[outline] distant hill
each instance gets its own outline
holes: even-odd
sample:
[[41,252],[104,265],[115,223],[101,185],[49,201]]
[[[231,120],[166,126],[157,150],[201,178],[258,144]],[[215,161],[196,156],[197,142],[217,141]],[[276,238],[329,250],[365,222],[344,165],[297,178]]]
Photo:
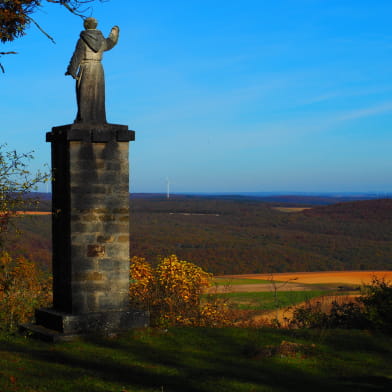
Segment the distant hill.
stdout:
[[392,269],[392,236],[391,201],[387,199],[342,203],[317,207],[300,212],[292,213],[278,211],[273,208],[277,204],[258,201],[196,198],[192,200],[155,200],[153,203],[147,200],[135,200],[131,203],[132,209],[131,234],[131,254],[142,256],[153,261],[159,256],[174,253],[186,260],[192,261],[215,273],[244,273],[329,270]]
[[[209,200],[254,201],[281,204],[287,206],[308,205],[306,206],[328,205],[345,202],[365,200],[378,200],[383,195],[367,193],[343,193],[339,194],[335,193],[321,194],[311,193],[313,194],[279,194],[258,192],[244,193],[226,193],[214,194],[204,193],[200,194],[194,193],[175,193],[170,195],[170,200]],[[130,193],[130,199],[153,200],[167,200],[167,195],[163,193]],[[32,192],[31,195],[42,201],[41,208],[47,209],[51,202],[51,193]]]
[[[335,193],[321,194],[311,193],[313,194],[279,194],[260,192],[261,193],[253,192],[248,193],[226,193],[212,194],[205,193],[195,194],[177,193],[169,195],[171,200],[179,200],[202,199],[206,200],[211,199],[238,201],[255,201],[273,203],[279,205],[292,206],[305,205],[309,206],[318,205],[327,205],[345,202],[364,200],[370,200],[379,199],[381,195],[368,193],[345,193],[339,194]],[[145,199],[163,200],[167,199],[167,195],[162,193],[133,193],[129,196],[133,199]]]
[[[357,201],[318,206],[299,212],[277,211],[276,206],[305,206],[301,203],[266,202],[245,197],[237,198],[219,197],[175,196],[167,200],[165,195],[131,198],[131,255],[141,256],[155,264],[159,256],[175,254],[182,259],[193,262],[216,274],[230,274],[336,270],[375,270],[392,269],[392,200],[388,199]],[[49,267],[50,263],[50,216],[37,216],[30,218],[17,218],[23,232],[22,236],[9,237],[5,247],[16,254],[22,254]]]
[[303,214],[310,217],[328,217],[329,219],[346,220],[369,220],[381,222],[392,221],[392,199],[381,199],[377,200],[368,200],[352,202],[339,203],[322,207],[309,209],[304,211]]

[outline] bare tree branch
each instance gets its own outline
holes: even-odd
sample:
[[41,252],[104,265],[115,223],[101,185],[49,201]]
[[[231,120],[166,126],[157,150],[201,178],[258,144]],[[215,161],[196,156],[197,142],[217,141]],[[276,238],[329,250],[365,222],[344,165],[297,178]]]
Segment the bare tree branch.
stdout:
[[[85,10],[79,11],[80,5],[69,6],[71,5],[67,4],[70,2],[67,2],[59,0],[46,0],[47,2],[52,3],[58,4],[64,7],[70,12],[82,18],[86,17],[82,14],[85,12],[89,9],[89,7]],[[77,1],[77,3],[89,3],[95,0],[88,0],[86,1]],[[72,0],[70,3],[74,3]]]
[[33,18],[29,17],[28,18],[29,22],[32,22],[41,32],[55,44],[56,43],[54,39],[44,30],[43,29]]
[[[84,4],[92,3],[93,2],[97,0],[45,0],[48,1],[46,2],[58,4],[64,7],[70,12],[84,19],[86,17],[85,15],[87,11],[91,9],[91,7],[88,7],[84,9],[81,9]],[[111,0],[98,0],[100,2],[106,2]]]
[[[7,52],[0,52],[0,56],[4,55],[13,54],[17,54],[17,52],[11,51]],[[0,68],[3,74],[4,72],[5,74],[5,70],[2,64],[0,62]]]

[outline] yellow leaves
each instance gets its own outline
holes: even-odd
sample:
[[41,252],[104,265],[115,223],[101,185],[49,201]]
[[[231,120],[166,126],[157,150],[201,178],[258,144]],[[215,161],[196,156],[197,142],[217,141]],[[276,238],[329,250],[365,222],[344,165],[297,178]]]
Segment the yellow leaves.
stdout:
[[0,328],[12,329],[19,323],[26,322],[33,314],[35,308],[49,304],[51,300],[51,280],[42,276],[35,264],[23,258],[19,258],[13,259],[8,253],[4,252],[0,254]]
[[134,303],[140,301],[146,304],[150,304],[152,300],[151,296],[150,287],[154,279],[153,271],[149,263],[146,262],[144,258],[136,257],[136,256],[131,259],[130,274],[131,279],[130,292],[131,299],[133,299]]
[[131,279],[130,292],[132,306],[150,310],[152,325],[212,326],[228,325],[226,308],[223,303],[218,303],[216,299],[202,304],[201,297],[204,289],[212,285],[212,274],[208,273],[201,268],[190,262],[179,260],[175,254],[160,260],[156,268],[152,268],[143,258],[135,257],[131,258]]
[[160,285],[164,292],[163,294],[168,297],[173,296],[179,297],[186,302],[198,302],[202,289],[209,286],[211,282],[212,275],[206,272],[199,267],[192,263],[185,261],[178,260],[177,256],[172,255],[161,260],[156,269],[156,276]]

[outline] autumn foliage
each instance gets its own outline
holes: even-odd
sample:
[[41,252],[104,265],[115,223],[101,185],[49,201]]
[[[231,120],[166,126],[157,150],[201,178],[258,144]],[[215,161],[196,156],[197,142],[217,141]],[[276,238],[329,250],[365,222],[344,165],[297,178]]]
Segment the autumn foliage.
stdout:
[[0,6],[1,15],[0,32],[0,40],[3,42],[10,41],[23,35],[26,27],[29,23],[29,14],[34,11],[35,8],[40,5],[41,1],[39,0],[17,0],[9,1],[5,0]]
[[51,301],[51,282],[49,278],[44,276],[35,264],[23,258],[17,258],[13,259],[8,253],[4,252],[0,256],[0,329],[7,330],[12,330],[16,328],[19,323],[23,323],[29,321],[32,317],[35,309],[44,306],[48,306]]
[[155,268],[143,258],[137,257],[132,257],[130,272],[131,277],[130,294],[132,306],[142,309],[146,309],[150,311],[152,325],[166,326],[170,325],[191,326],[221,326],[231,324],[228,315],[228,310],[225,303],[215,298],[210,300],[203,299],[202,294],[204,289],[212,285],[212,275],[206,272],[195,264],[180,260],[174,255],[161,259]]
[[25,35],[25,31],[31,22],[36,23],[31,17],[31,14],[35,13],[45,3],[50,3],[59,5],[64,7],[69,11],[80,16],[80,12],[86,11],[81,7],[96,0],[2,0],[0,4],[0,41],[3,42],[11,41],[24,35]]

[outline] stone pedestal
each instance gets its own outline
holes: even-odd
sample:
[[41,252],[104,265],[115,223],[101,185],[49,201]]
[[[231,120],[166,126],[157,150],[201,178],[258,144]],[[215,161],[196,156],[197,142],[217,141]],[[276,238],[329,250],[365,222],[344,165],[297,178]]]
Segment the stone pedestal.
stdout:
[[128,158],[129,142],[134,140],[134,131],[129,131],[127,126],[112,124],[98,125],[72,124],[52,128],[51,132],[47,133],[47,141],[52,143],[53,197],[52,217],[53,247],[53,309],[41,309],[36,312],[36,323],[39,329],[45,328],[56,331],[63,335],[85,334],[97,331],[109,333],[134,327],[147,325],[149,316],[145,313],[129,310],[129,163]]

